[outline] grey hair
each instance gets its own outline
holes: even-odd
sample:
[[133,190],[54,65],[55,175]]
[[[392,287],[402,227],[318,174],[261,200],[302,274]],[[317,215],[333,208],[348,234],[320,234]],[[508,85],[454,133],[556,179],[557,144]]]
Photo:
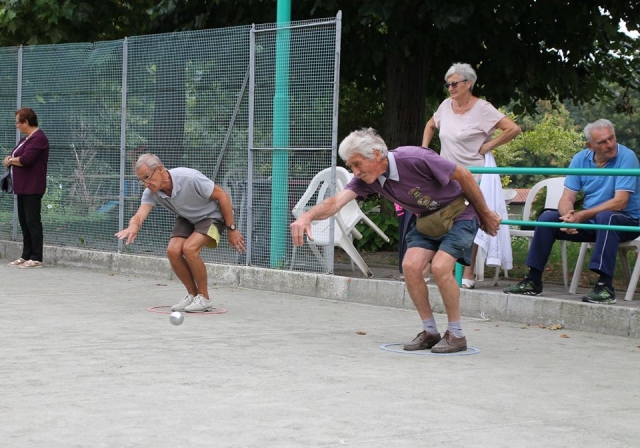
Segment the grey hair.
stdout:
[[134,169],[137,170],[144,165],[148,166],[150,169],[155,170],[158,166],[163,165],[159,158],[155,155],[150,153],[146,153],[139,156],[138,160],[136,161]]
[[347,161],[350,157],[356,153],[370,160],[374,160],[374,150],[380,151],[381,158],[387,158],[388,154],[388,148],[384,141],[373,128],[363,128],[359,130],[351,132],[341,143],[339,147],[339,154],[343,161]]
[[448,82],[448,78],[455,74],[461,75],[465,79],[472,82],[471,89],[475,86],[477,80],[477,76],[475,70],[469,64],[465,63],[454,63],[449,69],[446,73],[444,77],[445,82]]
[[615,136],[615,129],[613,124],[609,120],[605,119],[599,119],[595,121],[586,125],[584,129],[584,135],[587,142],[593,143],[592,136],[593,131],[600,129],[604,129],[606,128],[611,130]]

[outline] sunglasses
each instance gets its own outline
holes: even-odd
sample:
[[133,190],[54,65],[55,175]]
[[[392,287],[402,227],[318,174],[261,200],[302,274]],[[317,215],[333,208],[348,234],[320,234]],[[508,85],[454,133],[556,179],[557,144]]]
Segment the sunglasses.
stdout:
[[444,84],[445,88],[449,88],[451,87],[455,88],[457,87],[459,83],[463,82],[467,82],[469,80],[465,79],[462,79],[464,80],[453,82],[447,83],[445,82]]

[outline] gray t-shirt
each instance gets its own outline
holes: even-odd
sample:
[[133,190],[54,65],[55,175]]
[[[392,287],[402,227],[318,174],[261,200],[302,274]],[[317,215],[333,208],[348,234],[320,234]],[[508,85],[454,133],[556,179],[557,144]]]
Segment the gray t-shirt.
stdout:
[[172,180],[173,189],[170,197],[161,191],[154,193],[147,188],[143,192],[141,203],[155,206],[159,204],[194,224],[205,219],[210,218],[222,222],[223,220],[218,201],[214,201],[210,197],[214,190],[215,186],[214,182],[209,179],[197,170],[189,168],[179,167],[168,170]]

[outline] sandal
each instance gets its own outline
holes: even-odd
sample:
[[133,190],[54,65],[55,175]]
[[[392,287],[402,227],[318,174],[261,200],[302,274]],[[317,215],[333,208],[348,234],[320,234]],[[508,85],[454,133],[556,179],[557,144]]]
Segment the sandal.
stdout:
[[472,279],[467,279],[463,278],[461,288],[466,289],[474,289],[475,287],[475,281]]
[[17,266],[21,269],[36,268],[41,268],[43,265],[43,263],[39,261],[32,260],[28,260],[23,263],[19,266]]
[[17,266],[22,264],[28,261],[22,258],[19,258],[15,260],[8,263],[8,266]]

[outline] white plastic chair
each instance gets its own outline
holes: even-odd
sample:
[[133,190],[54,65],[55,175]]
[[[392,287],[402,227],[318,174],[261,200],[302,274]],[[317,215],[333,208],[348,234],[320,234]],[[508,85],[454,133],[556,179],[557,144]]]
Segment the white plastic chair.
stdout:
[[[539,191],[544,188],[546,188],[545,209],[557,209],[561,197],[564,190],[564,183],[565,177],[555,177],[542,180],[533,186],[526,199],[522,217],[522,221],[530,221],[530,218],[532,205]],[[560,240],[564,284],[567,289],[569,287],[568,280],[568,266],[566,246],[566,241]],[[523,230],[510,228],[510,236],[516,236],[523,237],[528,239],[528,247],[530,248],[531,242],[534,234],[534,230]]]
[[[640,265],[639,261],[640,251],[640,237],[633,240],[620,243],[618,251],[618,255],[622,266],[623,275],[628,286],[624,298],[625,301],[632,301],[634,298],[636,287],[640,278]],[[582,242],[578,258],[572,279],[569,291],[572,294],[576,294],[582,270],[588,249],[592,248],[594,243],[588,242]],[[633,272],[630,271],[628,256],[628,251],[635,251],[636,260],[634,266]]]
[[[362,271],[366,277],[371,277],[373,274],[352,243],[353,238],[359,239],[363,236],[355,227],[362,220],[368,225],[386,241],[390,239],[364,213],[354,199],[344,206],[335,216],[333,244],[342,248]],[[321,202],[326,198],[331,186],[331,168],[327,168],[318,173],[313,179],[304,194],[292,210],[292,214],[297,218],[312,206]],[[310,248],[316,256],[325,265],[328,273],[332,265],[332,260],[327,260],[320,253],[317,246],[328,246],[331,242],[330,226],[332,217],[324,220],[311,222],[311,231],[314,241],[307,239]],[[339,192],[354,176],[343,167],[336,167],[336,178],[335,193]],[[291,267],[295,265],[296,249],[294,246],[291,263]],[[309,203],[315,196],[315,203]]]

